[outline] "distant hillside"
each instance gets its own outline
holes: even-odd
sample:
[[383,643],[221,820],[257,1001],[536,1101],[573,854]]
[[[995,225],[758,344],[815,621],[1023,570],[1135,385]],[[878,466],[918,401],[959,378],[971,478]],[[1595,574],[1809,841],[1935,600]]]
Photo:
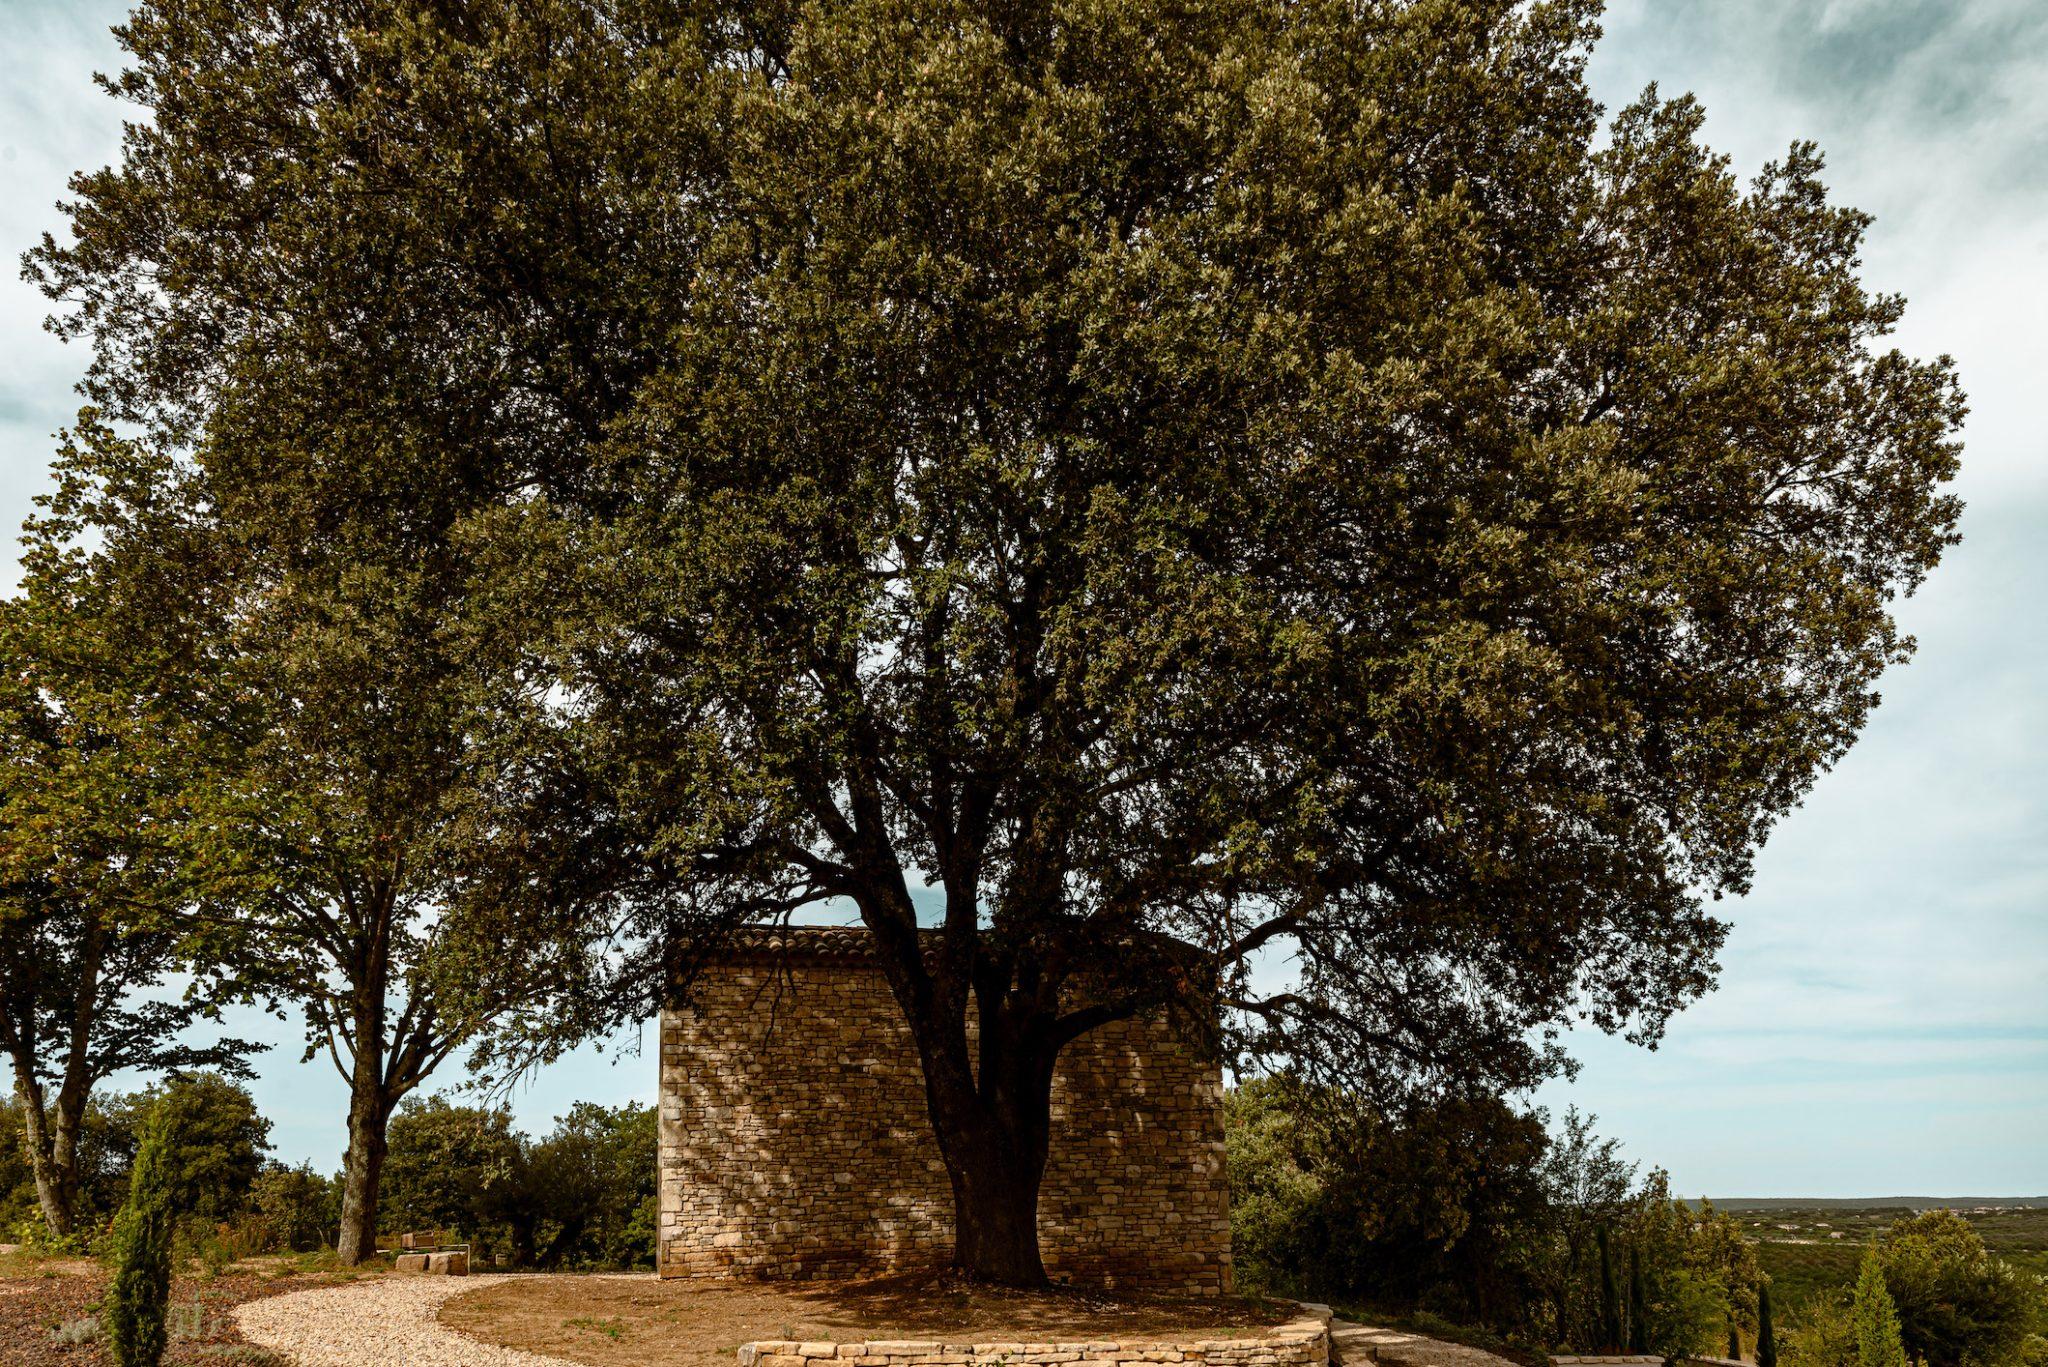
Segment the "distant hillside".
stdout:
[[1966,1209],[1991,1206],[2011,1208],[2048,1208],[2048,1196],[2020,1197],[1953,1196],[1949,1197],[1910,1196],[1888,1196],[1863,1198],[1710,1198],[1716,1208],[1729,1212],[1800,1211],[1827,1210],[1847,1211],[1862,1210],[1917,1210],[1947,1208]]

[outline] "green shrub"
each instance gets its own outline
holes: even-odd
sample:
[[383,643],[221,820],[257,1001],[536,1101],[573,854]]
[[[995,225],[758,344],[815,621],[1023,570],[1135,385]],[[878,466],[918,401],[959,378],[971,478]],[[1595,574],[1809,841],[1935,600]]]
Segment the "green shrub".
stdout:
[[166,1108],[158,1108],[144,1124],[132,1172],[128,1200],[117,1217],[111,1241],[115,1270],[104,1313],[106,1335],[116,1367],[158,1367],[166,1345],[166,1313],[170,1290],[172,1250],[178,1211],[173,1118]]
[[1785,1367],[1858,1367],[1859,1358],[1856,1323],[1843,1295],[1819,1296],[1809,1300],[1787,1335],[1783,1355]]
[[1931,1367],[1967,1367],[1971,1364],[2005,1364],[2017,1359],[2042,1299],[2035,1280],[1988,1253],[1982,1239],[1964,1218],[1949,1210],[1932,1210],[1896,1220],[1879,1241],[1876,1256],[1888,1294],[1896,1309],[1906,1355]]
[[1859,1367],[1906,1367],[1907,1360],[1896,1308],[1887,1288],[1877,1253],[1873,1250],[1866,1254],[1855,1292],[1853,1309]]

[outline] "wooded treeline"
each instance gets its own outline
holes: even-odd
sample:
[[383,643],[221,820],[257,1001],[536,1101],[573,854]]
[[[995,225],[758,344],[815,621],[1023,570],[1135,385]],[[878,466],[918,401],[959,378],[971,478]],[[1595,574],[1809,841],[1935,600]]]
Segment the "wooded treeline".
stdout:
[[1266,1079],[1232,1090],[1226,1109],[1234,1258],[1241,1283],[1254,1289],[1322,1298],[1378,1323],[1390,1320],[1542,1362],[1555,1353],[1742,1358],[1763,1367],[2039,1367],[2048,1361],[2048,1290],[2041,1278],[1994,1255],[1964,1217],[1943,1209],[1901,1216],[1872,1240],[1858,1287],[1839,1285],[1773,1312],[1771,1282],[1760,1265],[1754,1233],[1707,1201],[1676,1200],[1663,1171],[1643,1173],[1575,1111],[1556,1119],[1488,1097],[1389,1112],[1285,1080]]
[[[469,1245],[480,1264],[544,1269],[652,1268],[656,1225],[655,1118],[652,1107],[579,1104],[538,1139],[515,1130],[507,1111],[431,1098],[411,1100],[392,1116],[379,1227],[381,1235],[444,1232]],[[282,1163],[271,1155],[270,1125],[244,1087],[216,1073],[180,1073],[146,1091],[97,1095],[87,1106],[79,1143],[72,1237],[51,1239],[27,1156],[24,1106],[0,1100],[0,1239],[73,1252],[100,1247],[128,1193],[140,1135],[153,1119],[167,1138],[166,1199],[175,1214],[174,1257],[213,1270],[262,1253],[335,1254],[346,1187],[345,1175]]]

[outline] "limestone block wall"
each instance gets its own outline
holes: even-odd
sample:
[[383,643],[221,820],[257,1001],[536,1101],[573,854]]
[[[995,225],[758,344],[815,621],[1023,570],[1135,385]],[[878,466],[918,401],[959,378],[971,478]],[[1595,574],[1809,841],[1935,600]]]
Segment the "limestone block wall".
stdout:
[[[920,1063],[893,998],[858,934],[800,930],[767,947],[737,953],[700,975],[687,1007],[667,1009],[661,1019],[659,1269],[664,1276],[716,1274],[787,1278],[863,1275],[932,1266],[951,1255],[952,1193],[928,1125]],[[1053,1140],[1039,1208],[1042,1248],[1050,1275],[1117,1287],[1218,1294],[1231,1284],[1219,1065],[1198,1058],[1164,1020],[1138,1020],[1103,1027],[1065,1049],[1053,1089]]]
[[1326,1367],[1329,1361],[1328,1315],[1311,1314],[1263,1333],[1213,1339],[1025,1343],[1021,1342],[949,1343],[937,1341],[876,1340],[845,1343],[778,1340],[744,1344],[738,1350],[739,1367],[1076,1367],[1151,1367],[1155,1364],[1190,1364],[1196,1367]]

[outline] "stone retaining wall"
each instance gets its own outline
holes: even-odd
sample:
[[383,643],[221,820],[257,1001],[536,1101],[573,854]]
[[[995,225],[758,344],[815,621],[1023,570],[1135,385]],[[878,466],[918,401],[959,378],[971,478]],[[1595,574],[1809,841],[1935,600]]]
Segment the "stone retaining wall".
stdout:
[[1050,1343],[1006,1342],[958,1343],[882,1340],[845,1343],[774,1340],[743,1344],[738,1351],[739,1367],[1064,1367],[1068,1364],[1085,1364],[1089,1367],[1150,1367],[1154,1364],[1197,1364],[1201,1367],[1326,1367],[1330,1360],[1327,1315],[1312,1314],[1254,1336],[1178,1341],[1145,1340]]
[[[699,976],[687,1007],[665,1010],[661,1019],[659,1271],[665,1276],[837,1277],[911,1270],[944,1262],[953,1244],[951,1187],[932,1138],[917,1053],[886,982],[865,951],[864,932],[801,930],[731,956]],[[1166,1021],[1137,1019],[1093,1030],[1063,1051],[1052,1095],[1053,1140],[1039,1203],[1041,1247],[1050,1275],[1117,1288],[1217,1295],[1230,1287],[1229,1219],[1224,1171],[1220,1064],[1198,1057]]]

